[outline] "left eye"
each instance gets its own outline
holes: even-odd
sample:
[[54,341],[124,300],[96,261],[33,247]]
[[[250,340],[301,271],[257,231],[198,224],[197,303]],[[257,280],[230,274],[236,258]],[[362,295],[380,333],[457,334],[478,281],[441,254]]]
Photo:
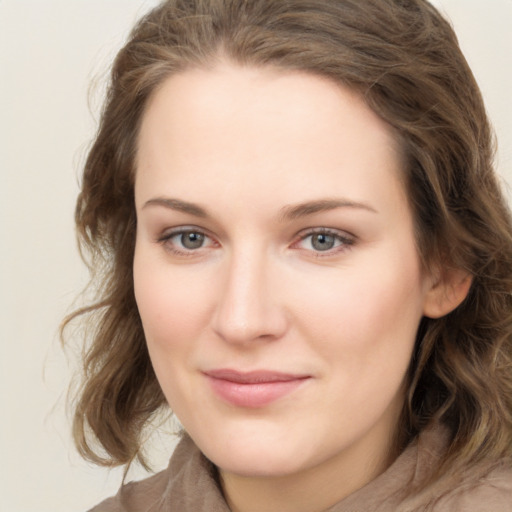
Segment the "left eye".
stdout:
[[303,249],[311,250],[317,252],[325,252],[345,246],[349,246],[354,242],[349,238],[336,233],[326,232],[316,232],[305,235],[299,242],[298,246]]

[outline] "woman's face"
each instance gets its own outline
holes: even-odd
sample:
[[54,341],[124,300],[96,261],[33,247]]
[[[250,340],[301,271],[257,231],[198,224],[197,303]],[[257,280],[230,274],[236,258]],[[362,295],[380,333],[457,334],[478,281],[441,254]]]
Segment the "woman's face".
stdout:
[[344,467],[355,474],[384,466],[403,401],[403,386],[418,327],[431,287],[421,270],[413,233],[413,221],[401,179],[400,151],[390,129],[365,104],[357,94],[327,80],[305,73],[221,64],[214,69],[186,71],[167,80],[150,100],[140,131],[135,192],[138,221],[134,266],[135,292],[153,366],[169,405],[202,451],[228,475],[263,476],[291,475],[315,469]]

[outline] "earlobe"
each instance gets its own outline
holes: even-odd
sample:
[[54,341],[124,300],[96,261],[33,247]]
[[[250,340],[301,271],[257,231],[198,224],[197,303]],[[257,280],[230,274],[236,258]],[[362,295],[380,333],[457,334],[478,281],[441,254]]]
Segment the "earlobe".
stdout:
[[472,276],[461,269],[444,269],[443,273],[435,279],[427,293],[425,300],[423,313],[425,317],[434,318],[439,318],[444,316],[456,309],[464,300],[468,295],[472,282]]

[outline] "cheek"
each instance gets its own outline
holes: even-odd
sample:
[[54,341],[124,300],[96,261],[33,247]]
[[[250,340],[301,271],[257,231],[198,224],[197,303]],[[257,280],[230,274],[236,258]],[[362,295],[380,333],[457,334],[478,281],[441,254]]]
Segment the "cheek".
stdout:
[[392,349],[395,353],[401,349],[403,354],[409,356],[413,346],[417,329],[422,315],[422,307],[423,295],[418,271],[414,260],[410,265],[391,264],[385,265],[383,257],[380,264],[367,265],[352,269],[346,269],[338,275],[331,276],[323,282],[320,278],[307,284],[308,294],[301,294],[297,302],[301,320],[300,324],[304,330],[309,332],[308,338],[316,341],[317,349],[325,352],[338,351],[346,356],[348,350],[353,361],[377,357]]
[[183,382],[187,382],[187,373],[191,370],[193,351],[195,346],[194,341],[201,337],[205,325],[206,311],[208,302],[205,298],[205,290],[200,281],[188,274],[173,271],[166,265],[146,259],[136,252],[134,263],[134,283],[136,300],[142,322],[148,350],[153,367],[163,392],[175,412],[188,410],[187,403],[194,401],[192,397],[183,392]]
[[137,253],[134,262],[134,280],[135,296],[142,322],[148,346],[151,352],[170,352],[178,349],[180,345],[184,345],[193,333],[201,330],[208,305],[205,295],[205,288],[194,274],[175,272],[171,272],[167,265],[156,262],[152,262],[144,259],[144,254]]

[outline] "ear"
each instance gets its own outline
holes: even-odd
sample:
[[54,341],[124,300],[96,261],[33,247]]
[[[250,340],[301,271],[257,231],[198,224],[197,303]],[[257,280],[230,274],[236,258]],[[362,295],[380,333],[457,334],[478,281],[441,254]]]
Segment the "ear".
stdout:
[[431,318],[439,318],[444,316],[456,309],[464,300],[468,294],[472,283],[472,276],[462,269],[450,268],[445,267],[436,273],[437,275],[433,278],[429,288],[425,299],[423,312],[424,316]]

